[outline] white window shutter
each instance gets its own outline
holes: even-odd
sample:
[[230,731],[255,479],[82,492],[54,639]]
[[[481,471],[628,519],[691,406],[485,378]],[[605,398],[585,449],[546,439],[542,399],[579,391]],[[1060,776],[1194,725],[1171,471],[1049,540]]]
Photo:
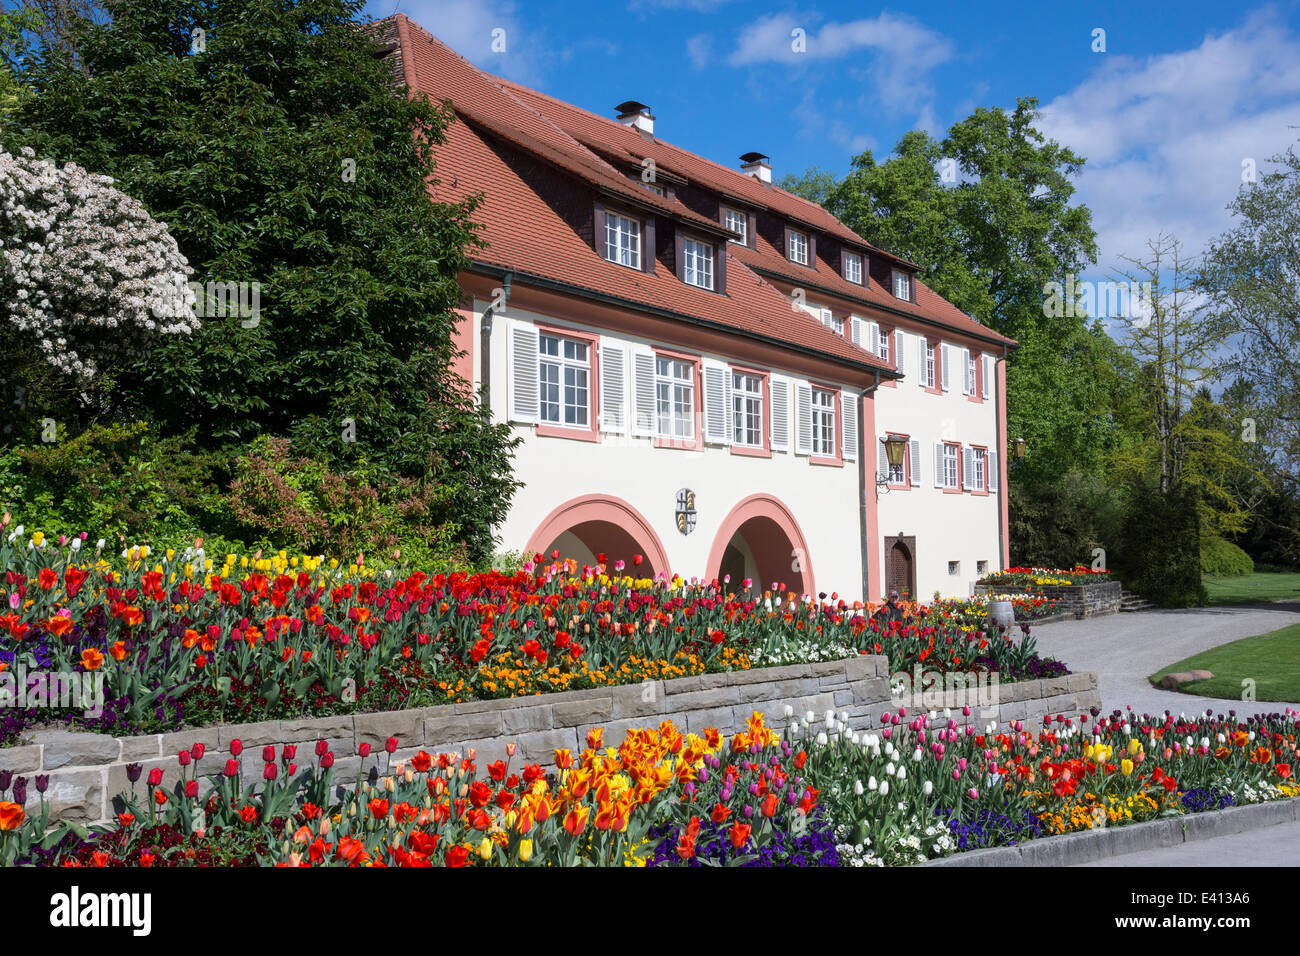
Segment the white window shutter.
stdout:
[[730,370],[725,366],[711,362],[706,362],[703,367],[704,389],[704,437],[706,442],[712,444],[730,444],[731,434],[728,425],[729,398],[727,384],[730,377]]
[[988,484],[989,491],[997,491],[999,482],[998,460],[999,456],[997,451],[989,451],[986,455],[986,464]]
[[537,423],[539,415],[539,369],[538,365],[539,333],[535,326],[526,323],[511,322],[508,347],[509,417],[511,421],[526,423]]
[[906,374],[905,365],[905,355],[904,351],[905,339],[905,333],[901,330],[895,330],[895,343],[894,356],[897,370],[901,373]]
[[842,459],[849,461],[856,461],[858,450],[858,416],[856,412],[856,399],[852,394],[842,391],[840,395],[841,403],[841,411]]
[[805,382],[797,382],[795,388],[796,412],[796,454],[810,455],[812,450],[811,419],[812,404],[811,399],[811,386]]
[[634,401],[633,436],[653,437],[657,431],[656,398],[656,365],[654,353],[648,349],[638,348],[633,351],[633,374],[634,378],[633,397]]
[[919,439],[913,438],[909,440],[910,470],[910,484],[914,487],[919,487],[922,482],[922,473],[921,444]]
[[877,473],[878,477],[888,477],[890,470],[887,449],[885,442],[887,435],[879,435],[877,438]]
[[852,342],[866,349],[867,346],[864,341],[864,327],[866,324],[862,319],[855,317],[850,317],[850,334]]
[[981,354],[982,368],[982,398],[989,399],[992,393],[992,383],[994,364],[993,357],[987,354]]
[[947,392],[950,388],[951,379],[950,368],[951,360],[950,355],[951,349],[949,345],[945,343],[941,345],[941,367],[942,391]]
[[790,452],[790,433],[789,384],[788,380],[773,376],[770,382],[770,397],[772,406],[768,415],[770,422],[770,438],[772,451]]
[[962,392],[965,396],[971,393],[968,371],[970,367],[970,353],[969,349],[963,348],[961,352],[962,386]]
[[916,378],[918,385],[925,387],[926,383],[925,379],[927,354],[927,339],[924,337],[918,337],[918,372]]
[[822,308],[820,316],[822,323],[829,328],[833,328],[834,323],[832,310],[828,308]]
[[935,478],[934,482],[935,486],[941,488],[945,486],[944,462],[944,443],[940,441],[935,443],[934,449],[935,453],[934,457],[935,463]]
[[879,324],[873,321],[868,323],[869,333],[869,345],[870,351],[878,356],[881,350],[880,342],[881,336]]
[[962,486],[964,490],[969,490],[973,489],[974,467],[973,469],[974,450],[970,448],[962,448]]
[[600,432],[626,433],[627,426],[626,349],[602,338],[599,349],[600,401]]

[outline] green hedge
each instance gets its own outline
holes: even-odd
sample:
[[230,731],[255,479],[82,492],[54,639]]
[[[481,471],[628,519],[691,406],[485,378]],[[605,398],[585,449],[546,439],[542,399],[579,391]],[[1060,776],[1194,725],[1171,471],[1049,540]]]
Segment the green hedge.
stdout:
[[1209,536],[1201,540],[1200,549],[1201,571],[1207,575],[1227,577],[1247,575],[1253,573],[1255,569],[1254,563],[1250,556],[1235,544],[1217,536]]

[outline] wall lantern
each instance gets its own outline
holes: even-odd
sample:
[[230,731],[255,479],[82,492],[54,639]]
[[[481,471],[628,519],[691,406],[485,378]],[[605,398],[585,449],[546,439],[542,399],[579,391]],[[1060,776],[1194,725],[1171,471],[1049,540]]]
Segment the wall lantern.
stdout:
[[1025,457],[1027,444],[1024,438],[1017,438],[1012,443],[1014,456],[1017,460],[1021,460]]

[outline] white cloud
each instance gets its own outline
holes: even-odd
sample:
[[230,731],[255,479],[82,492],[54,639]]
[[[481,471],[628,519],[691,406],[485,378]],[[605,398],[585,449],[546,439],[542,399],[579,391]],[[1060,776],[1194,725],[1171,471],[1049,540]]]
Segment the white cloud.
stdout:
[[1110,272],[1120,255],[1141,256],[1146,252],[1146,241],[1163,232],[1178,236],[1193,256],[1231,223],[1225,208],[1242,184],[1242,161],[1252,158],[1262,171],[1268,160],[1300,135],[1300,40],[1269,12],[1252,15],[1237,29],[1209,35],[1194,49],[1141,58],[1098,55],[1098,70],[1076,88],[1043,106],[1038,124],[1044,133],[1088,159],[1078,181],[1080,199],[1092,209],[1099,238],[1099,271]]
[[713,36],[709,34],[698,34],[687,39],[686,46],[687,55],[694,69],[701,70],[713,64],[714,61],[712,51]]
[[785,13],[762,17],[741,31],[727,62],[734,67],[776,64],[799,67],[815,62],[862,56],[868,58],[862,67],[850,67],[851,74],[863,77],[871,93],[862,103],[874,98],[876,107],[896,116],[915,110],[927,126],[932,120],[931,105],[935,94],[929,79],[932,69],[954,58],[953,44],[943,35],[906,16],[884,13],[872,18],[841,23],[829,22],[816,29],[810,18]]

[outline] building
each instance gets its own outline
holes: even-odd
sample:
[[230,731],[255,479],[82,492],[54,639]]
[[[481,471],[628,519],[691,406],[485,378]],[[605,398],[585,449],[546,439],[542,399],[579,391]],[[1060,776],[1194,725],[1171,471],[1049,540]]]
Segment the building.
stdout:
[[768,157],[750,152],[731,170],[660,140],[650,108],[628,100],[605,118],[480,71],[402,14],[382,22],[386,54],[408,87],[451,102],[457,115],[437,153],[436,199],[486,198],[476,215],[486,244],[462,277],[461,374],[487,395],[494,419],[510,421],[523,440],[515,461],[523,485],[498,533],[502,547],[571,557],[585,563],[640,560],[641,571],[730,579],[730,584],[877,599],[891,587],[914,595],[965,594],[981,572],[1006,566],[1005,361],[1012,342],[950,305],[920,282],[915,264],[875,248],[818,206],[774,187]]

